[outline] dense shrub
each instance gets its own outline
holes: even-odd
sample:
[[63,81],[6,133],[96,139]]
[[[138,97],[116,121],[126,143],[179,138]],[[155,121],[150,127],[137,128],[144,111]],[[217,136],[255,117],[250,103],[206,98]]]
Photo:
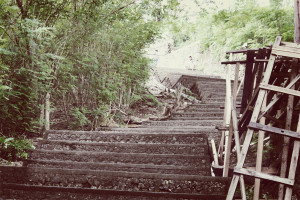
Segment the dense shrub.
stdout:
[[4,137],[0,137],[0,158],[2,158],[10,162],[18,160],[22,158],[26,158],[27,160],[27,150],[31,149],[35,148],[34,147],[30,141],[23,138],[15,139],[11,137],[9,138]]

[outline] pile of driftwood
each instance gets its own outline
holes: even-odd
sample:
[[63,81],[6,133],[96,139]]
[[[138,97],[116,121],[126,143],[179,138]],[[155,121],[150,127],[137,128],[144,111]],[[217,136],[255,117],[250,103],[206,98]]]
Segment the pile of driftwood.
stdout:
[[[223,176],[228,176],[229,164],[233,150],[237,153],[237,161],[233,173],[233,178],[228,193],[227,199],[233,199],[239,182],[242,199],[246,199],[246,195],[244,181],[244,175],[255,177],[254,192],[253,199],[259,199],[260,195],[260,184],[262,179],[273,181],[279,184],[278,195],[278,199],[291,199],[299,153],[300,143],[299,96],[300,98],[299,86],[300,72],[299,74],[300,45],[293,43],[282,42],[281,37],[277,37],[275,43],[270,47],[249,50],[233,51],[229,52],[231,59],[233,54],[246,54],[246,60],[231,61],[221,62],[227,66],[226,96],[224,119],[222,130],[222,138],[217,152],[215,149],[214,161],[216,165],[221,160],[223,164]],[[279,161],[279,166],[274,165],[272,168],[263,168],[262,164],[263,160],[264,145],[267,139],[273,145]],[[247,169],[244,165],[249,148],[253,141],[253,134],[258,134],[257,145],[257,150],[256,167]],[[237,105],[236,98],[242,85],[243,85],[242,101]],[[234,67],[235,75],[233,86],[231,86],[230,73],[232,67]],[[239,78],[241,65],[245,66],[243,78]]]

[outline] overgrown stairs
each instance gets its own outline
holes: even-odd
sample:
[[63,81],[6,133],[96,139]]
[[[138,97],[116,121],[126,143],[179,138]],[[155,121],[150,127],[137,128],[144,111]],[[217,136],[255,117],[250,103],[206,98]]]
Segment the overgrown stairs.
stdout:
[[98,131],[91,132],[81,131],[51,130],[46,132],[44,139],[40,141],[36,149],[31,151],[29,159],[24,161],[24,167],[13,167],[5,166],[0,167],[0,195],[4,199],[148,199],[224,199],[227,193],[228,186],[230,179],[211,176],[211,161],[208,138],[219,138],[220,134],[214,126],[222,124],[223,111],[219,107],[225,104],[220,101],[205,102],[207,103],[193,104],[178,113],[173,113],[170,119],[165,121],[149,121],[139,128],[108,128]]

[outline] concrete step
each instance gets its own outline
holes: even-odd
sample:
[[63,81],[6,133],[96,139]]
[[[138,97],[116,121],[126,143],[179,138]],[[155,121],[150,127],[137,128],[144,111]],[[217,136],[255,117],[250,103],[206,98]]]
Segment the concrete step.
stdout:
[[221,78],[213,78],[205,77],[189,76],[186,75],[182,76],[183,81],[187,81],[197,83],[195,82],[199,83],[203,82],[204,83],[208,83],[206,82],[213,83],[226,83],[226,80]]
[[173,113],[172,113],[171,117],[223,117],[224,113],[225,112],[220,109],[219,111],[215,112],[185,112],[179,113],[181,112]]
[[216,103],[207,103],[193,104],[189,105],[187,109],[189,110],[196,109],[220,109],[221,106],[224,106],[224,103],[220,103],[216,102],[218,103],[214,102]]
[[206,200],[210,199],[217,200],[225,200],[226,194],[219,195],[217,194],[194,194],[182,193],[160,192],[144,192],[128,191],[105,189],[98,189],[76,188],[68,187],[46,186],[37,186],[21,184],[17,184],[3,183],[3,192],[1,196],[5,199],[16,199],[29,200],[36,199],[59,200],[63,199],[92,200],[151,200],[176,200],[180,199],[199,200]]
[[[192,108],[186,109],[186,112],[195,113],[199,113],[203,112],[201,113],[208,112],[223,112],[224,114],[224,105],[222,109],[221,108],[217,109],[208,109],[210,108],[204,109],[190,109]],[[239,115],[240,112],[240,108],[237,108],[236,111]]]
[[[211,93],[222,95],[222,94],[225,95],[226,93],[226,85],[218,84],[201,84],[203,85],[199,85],[196,87],[191,88],[191,91],[199,95],[203,95]],[[239,92],[239,95],[242,95],[243,91],[243,88],[241,88]],[[233,90],[233,86],[232,85],[231,90]]]
[[[205,98],[224,98],[225,100],[226,96],[226,93],[222,93],[208,92],[203,92],[205,93],[201,93],[201,97],[202,96]],[[236,97],[241,99],[242,97],[242,95],[239,95]]]
[[[204,91],[212,90],[213,92],[213,89],[218,90],[222,90],[226,91],[226,83],[220,83],[212,82],[210,83],[204,83],[198,84],[198,85],[193,87],[192,90],[198,90],[199,92]],[[233,89],[233,85],[231,85],[231,89]],[[241,88],[240,90],[241,92],[243,88]]]
[[222,109],[220,108],[207,108],[203,107],[205,108],[187,108],[184,110],[177,110],[178,113],[211,113],[216,112],[214,113],[222,112],[223,114],[224,110],[222,107]]
[[[225,103],[225,98],[204,98],[202,101],[209,103],[216,102]],[[237,102],[241,102],[242,99],[241,98],[237,98]]]
[[157,154],[135,153],[110,153],[106,152],[104,153],[81,151],[67,151],[45,150],[31,150],[29,154],[28,158],[34,160],[49,160],[56,161],[79,162],[112,163],[118,163],[143,164],[166,165],[173,165],[194,167],[200,165],[210,165],[210,158],[207,153],[199,153],[198,155],[176,154]]
[[203,153],[208,152],[207,145],[207,141],[205,140],[201,143],[197,143],[197,145],[191,144],[163,144],[165,143],[147,144],[126,143],[118,142],[83,142],[73,141],[55,140],[57,141],[49,140],[44,140],[39,142],[37,146],[38,149],[45,150],[71,151],[82,151],[97,152],[99,153],[104,152],[127,153],[137,153],[160,154],[182,154],[197,155]]
[[190,175],[209,176],[211,175],[210,166],[206,165],[199,165],[195,167],[184,166],[170,165],[160,165],[144,164],[112,163],[104,163],[82,162],[51,161],[45,160],[32,160],[28,159],[24,161],[24,166],[31,167],[55,168],[72,169],[100,170],[109,171],[115,171],[138,172],[152,173],[171,174],[181,174]]
[[192,120],[223,120],[223,116],[207,117],[196,117],[198,116],[190,117],[180,117],[174,116],[176,117],[171,117],[168,119],[173,120],[185,120],[183,121]]
[[151,126],[210,126],[215,127],[216,125],[220,125],[222,124],[222,120],[184,120],[186,121],[178,120],[173,120],[169,121],[149,121],[144,123],[144,125]]
[[[218,86],[222,85],[221,86],[223,85],[225,88],[226,84],[226,80],[224,79],[220,79],[218,80],[199,80],[195,82],[196,87],[197,86],[208,85],[220,85]],[[233,82],[235,81],[231,81],[231,86],[233,86]],[[242,87],[243,89],[243,84]]]
[[[61,140],[89,142],[110,142],[125,143],[148,144],[202,144],[206,143],[207,139],[206,132],[214,132],[214,127],[209,126],[205,127],[194,126],[194,127],[187,128],[184,130],[185,127],[180,127],[182,130],[181,131],[172,129],[169,130],[165,127],[156,127],[152,129],[146,128],[142,128],[132,129],[131,128],[132,132],[124,132],[117,129],[114,131],[96,131],[92,132],[88,131],[63,131],[55,130],[47,131],[46,139],[51,140]],[[156,129],[159,128],[159,130]]]
[[[221,88],[225,90],[226,90],[226,82],[222,83],[223,82],[198,82],[198,85],[196,82],[193,86],[192,89],[203,89],[210,88],[208,89],[213,88]],[[240,89],[241,92],[243,89],[243,85]],[[231,89],[233,89],[233,84],[231,84]]]
[[68,170],[64,169],[48,168],[11,167],[1,167],[1,175],[2,183],[6,183],[1,188],[8,188],[10,184],[16,184],[28,186],[40,186],[67,187],[71,188],[107,190],[145,192],[158,192],[194,194],[208,195],[212,194],[217,195],[224,195],[227,191],[230,179],[203,176],[166,174],[154,173],[121,172],[113,171],[85,170],[80,170],[76,169]]

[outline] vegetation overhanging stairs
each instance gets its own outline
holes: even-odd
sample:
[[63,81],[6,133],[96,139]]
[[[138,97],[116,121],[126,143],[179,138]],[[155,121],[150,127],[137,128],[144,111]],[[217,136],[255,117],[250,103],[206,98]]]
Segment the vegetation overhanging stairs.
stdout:
[[[206,103],[191,105],[181,112],[173,113],[170,119],[166,121],[152,121],[146,123],[140,128],[115,128],[95,132],[52,130],[47,132],[44,139],[38,143],[37,150],[32,150],[28,160],[24,161],[24,167],[0,167],[0,196],[4,199],[224,199],[227,193],[228,186],[230,179],[211,176],[211,160],[209,155],[208,138],[218,138],[221,134],[213,128],[222,122],[223,111],[219,109],[222,103],[216,96],[220,96],[225,87],[224,80],[211,79],[211,84],[215,84],[212,91],[219,91],[215,96],[210,95]],[[201,85],[198,81],[198,91]],[[210,79],[205,81],[208,83]]]

